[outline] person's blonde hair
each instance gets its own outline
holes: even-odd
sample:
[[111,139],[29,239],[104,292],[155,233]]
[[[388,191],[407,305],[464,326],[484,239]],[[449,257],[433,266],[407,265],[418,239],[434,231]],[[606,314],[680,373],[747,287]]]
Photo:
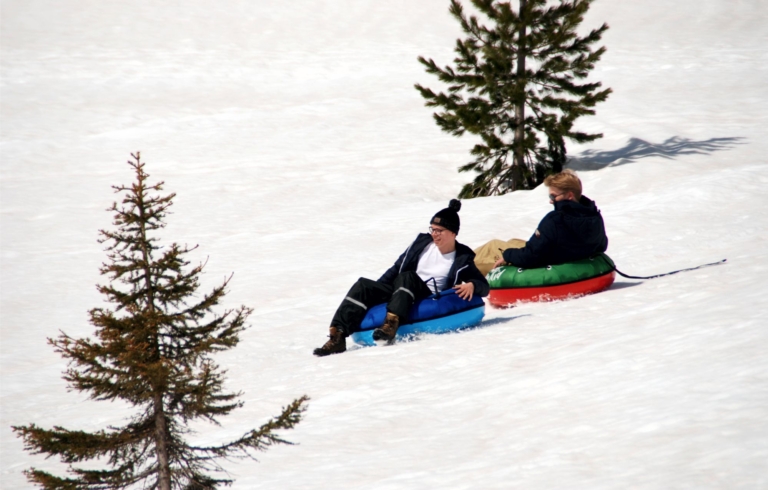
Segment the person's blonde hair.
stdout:
[[581,198],[582,190],[582,184],[575,172],[569,169],[566,169],[559,173],[547,176],[544,181],[545,187],[553,187],[566,192],[572,192],[577,201]]

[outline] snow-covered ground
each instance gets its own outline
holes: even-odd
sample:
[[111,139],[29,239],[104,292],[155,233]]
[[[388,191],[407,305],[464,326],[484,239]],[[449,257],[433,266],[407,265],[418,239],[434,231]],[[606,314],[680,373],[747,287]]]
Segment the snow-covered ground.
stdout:
[[[58,469],[58,462],[27,454],[8,426],[29,423],[95,430],[123,420],[130,412],[120,405],[88,401],[82,393],[68,393],[60,374],[66,365],[44,340],[63,330],[78,337],[92,334],[86,311],[100,304],[98,267],[105,258],[96,230],[111,226],[112,185],[130,183],[129,152],[140,150],[151,175],[179,194],[163,240],[201,245],[192,259],[207,260],[205,290],[235,271],[226,306],[249,305],[256,310],[239,347],[217,358],[229,371],[229,387],[244,391],[245,406],[217,427],[201,426],[200,440],[221,442],[259,424],[300,394],[312,397],[305,419],[285,437],[299,445],[273,448],[253,461],[227,463],[237,488],[504,489],[573,489],[768,488],[768,212],[768,4],[763,0],[597,0],[585,23],[611,25],[603,41],[609,50],[593,74],[615,92],[581,128],[606,134],[601,141],[569,148],[589,195],[603,211],[610,239],[609,253],[628,274],[648,275],[728,258],[727,264],[649,281],[618,280],[606,293],[569,301],[488,311],[482,328],[319,359],[310,352],[325,341],[330,316],[357,276],[378,277],[470,177],[454,170],[467,160],[471,139],[454,139],[438,130],[412,84],[436,85],[415,60],[420,54],[448,64],[459,28],[447,13],[447,1],[299,0],[149,2],[145,0],[0,0],[1,245],[2,489],[27,488],[23,468]],[[544,188],[463,202],[460,240],[474,248],[492,238],[527,238],[549,208]]]

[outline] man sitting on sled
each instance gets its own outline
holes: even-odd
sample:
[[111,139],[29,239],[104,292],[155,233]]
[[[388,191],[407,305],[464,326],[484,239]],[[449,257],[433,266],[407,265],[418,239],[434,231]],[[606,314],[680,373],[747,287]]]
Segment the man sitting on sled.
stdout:
[[550,203],[554,205],[554,209],[543,218],[532,236],[522,248],[507,248],[493,266],[512,265],[527,269],[544,267],[588,258],[606,251],[608,242],[601,214],[593,201],[582,195],[582,183],[576,174],[568,170],[547,177],[543,183],[549,188]]
[[419,234],[414,241],[389,269],[376,281],[362,277],[353,285],[337,309],[330,326],[330,339],[321,347],[314,350],[314,356],[324,356],[344,352],[346,348],[346,338],[358,329],[369,308],[378,304],[387,303],[387,312],[384,324],[373,332],[373,340],[393,342],[400,324],[407,321],[409,312],[413,304],[437,292],[453,288],[462,299],[469,300],[475,295],[483,297],[489,293],[488,282],[474,264],[474,251],[455,240],[460,228],[459,210],[462,204],[456,199],[450,201],[449,207],[441,210],[430,221],[429,233]]

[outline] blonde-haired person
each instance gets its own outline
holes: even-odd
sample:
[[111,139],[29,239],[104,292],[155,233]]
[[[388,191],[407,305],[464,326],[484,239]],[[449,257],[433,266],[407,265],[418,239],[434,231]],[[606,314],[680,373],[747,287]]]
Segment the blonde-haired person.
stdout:
[[554,209],[543,218],[534,233],[523,248],[511,248],[504,250],[500,259],[496,261],[494,268],[503,265],[512,265],[523,268],[536,268],[584,259],[606,251],[608,243],[603,220],[599,210],[593,201],[582,195],[582,184],[576,173],[570,170],[566,170],[557,174],[551,175],[545,179],[544,184],[548,189],[549,202],[554,205]]

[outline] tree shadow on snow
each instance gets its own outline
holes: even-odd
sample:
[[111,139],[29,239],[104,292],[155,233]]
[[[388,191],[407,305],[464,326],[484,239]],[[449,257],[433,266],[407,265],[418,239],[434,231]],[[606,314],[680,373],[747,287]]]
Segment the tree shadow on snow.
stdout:
[[675,136],[659,144],[655,144],[638,138],[631,138],[625,147],[615,150],[586,150],[579,155],[568,159],[567,167],[577,171],[585,171],[598,170],[606,167],[623,165],[634,162],[642,158],[657,157],[672,159],[680,155],[701,154],[710,154],[716,151],[727,150],[744,143],[745,138],[739,137],[711,138],[707,140],[697,141]]

